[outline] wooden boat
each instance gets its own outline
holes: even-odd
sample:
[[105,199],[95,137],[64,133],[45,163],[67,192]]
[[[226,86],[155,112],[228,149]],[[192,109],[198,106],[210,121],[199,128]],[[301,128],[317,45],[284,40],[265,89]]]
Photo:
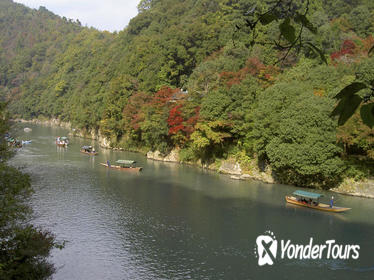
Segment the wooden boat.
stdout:
[[330,205],[322,203],[319,202],[319,198],[323,196],[322,194],[315,193],[303,191],[302,190],[298,190],[293,193],[293,196],[286,196],[285,198],[287,203],[319,210],[338,213],[346,211],[352,209],[350,208],[349,208],[334,206],[331,207]]
[[60,147],[67,147],[67,146],[69,142],[67,137],[58,137],[56,140],[56,145]]
[[96,155],[99,153],[97,152],[96,152],[92,146],[85,146],[81,147],[81,148],[80,152],[83,153],[90,155]]
[[[135,164],[137,162],[130,160],[117,160],[116,163],[120,164],[118,165],[112,165],[110,164],[109,161],[106,163],[99,163],[102,165],[108,167],[106,168],[111,168],[121,170],[133,172],[138,172],[142,170],[142,167],[136,167]],[[108,164],[109,162],[109,165]]]
[[67,147],[67,144],[65,143],[56,142],[56,145],[60,147]]

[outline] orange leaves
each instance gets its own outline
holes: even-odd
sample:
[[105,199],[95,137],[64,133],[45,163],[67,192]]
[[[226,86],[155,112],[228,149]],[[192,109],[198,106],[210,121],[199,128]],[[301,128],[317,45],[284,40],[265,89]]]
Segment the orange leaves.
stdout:
[[162,107],[166,104],[171,100],[173,95],[177,92],[181,90],[177,89],[172,89],[168,87],[164,86],[166,87],[163,87],[153,96],[148,105],[151,106]]
[[263,88],[269,86],[274,80],[275,76],[279,73],[279,69],[277,67],[270,65],[266,66],[257,58],[252,57],[247,60],[245,67],[236,72],[221,72],[219,75],[221,81],[226,84],[227,87],[231,88],[235,84],[240,84],[243,79],[250,75],[262,81]]
[[323,89],[314,89],[313,93],[315,96],[322,97],[324,96],[325,92]]

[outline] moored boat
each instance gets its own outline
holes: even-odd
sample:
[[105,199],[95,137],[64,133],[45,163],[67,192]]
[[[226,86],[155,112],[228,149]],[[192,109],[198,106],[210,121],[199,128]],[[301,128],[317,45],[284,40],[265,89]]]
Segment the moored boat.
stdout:
[[22,141],[21,141],[10,136],[6,136],[6,138],[5,139],[8,145],[8,146],[18,148],[22,148]]
[[319,210],[338,213],[346,211],[352,209],[350,208],[334,206],[333,207],[332,202],[330,205],[322,203],[319,202],[319,198],[323,196],[322,194],[315,193],[303,191],[302,190],[298,190],[294,192],[293,191],[293,196],[286,196],[285,198],[287,203]]
[[83,153],[90,155],[96,155],[98,154],[92,146],[82,146],[80,152]]
[[111,165],[108,159],[107,163],[99,163],[102,165],[108,167],[106,168],[111,168],[125,171],[138,172],[142,170],[142,167],[136,167],[135,164],[136,162],[132,160],[117,160],[116,163],[120,164],[118,165]]
[[56,145],[60,147],[67,147],[67,146],[69,143],[68,138],[66,137],[57,137],[56,140]]

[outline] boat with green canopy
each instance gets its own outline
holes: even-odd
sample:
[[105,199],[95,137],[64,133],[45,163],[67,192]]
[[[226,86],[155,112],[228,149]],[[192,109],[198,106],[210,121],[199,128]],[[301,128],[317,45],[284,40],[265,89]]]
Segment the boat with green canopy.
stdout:
[[138,167],[134,164],[136,164],[136,161],[132,160],[118,160],[115,162],[119,165],[114,165],[110,164],[109,160],[107,160],[107,163],[99,163],[102,165],[107,167],[108,168],[112,168],[121,170],[125,171],[138,172],[142,170],[142,167]]
[[319,199],[324,196],[321,194],[299,190],[295,190],[297,191],[294,191],[292,196],[286,196],[285,198],[287,203],[293,204],[295,205],[302,206],[319,210],[339,213],[337,212],[342,212],[352,209],[350,208],[340,207],[326,204],[322,203],[319,202]]

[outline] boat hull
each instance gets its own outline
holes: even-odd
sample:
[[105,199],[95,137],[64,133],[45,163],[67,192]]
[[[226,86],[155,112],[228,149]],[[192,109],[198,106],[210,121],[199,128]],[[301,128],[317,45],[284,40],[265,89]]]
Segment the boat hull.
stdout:
[[90,152],[82,151],[82,150],[79,152],[86,154],[94,156],[98,154],[98,152]]
[[67,147],[67,144],[65,143],[56,143],[57,146],[62,147]]
[[134,172],[138,172],[142,170],[142,167],[123,167],[115,165],[112,165],[108,166],[108,165],[104,163],[99,163],[102,165],[108,168],[116,169],[124,171]]
[[323,211],[332,212],[338,213],[347,211],[351,209],[352,208],[339,207],[335,206],[331,207],[330,206],[326,204],[320,203],[317,205],[315,205],[303,202],[297,200],[296,197],[290,196],[286,196],[285,198],[287,203],[310,208]]

